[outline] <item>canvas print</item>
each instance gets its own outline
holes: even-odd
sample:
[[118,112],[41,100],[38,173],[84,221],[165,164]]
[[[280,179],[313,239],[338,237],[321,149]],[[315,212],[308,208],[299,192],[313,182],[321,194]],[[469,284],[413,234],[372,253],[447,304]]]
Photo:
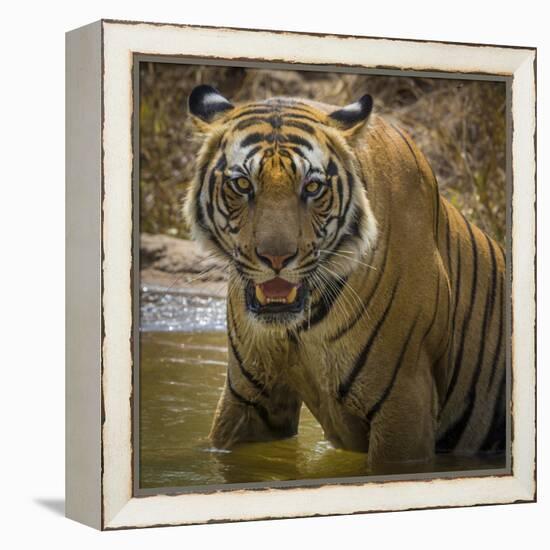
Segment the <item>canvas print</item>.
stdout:
[[245,67],[142,61],[137,72],[138,195],[139,271],[139,323],[136,350],[139,396],[135,406],[139,437],[136,446],[139,488],[159,490],[289,482],[358,480],[381,476],[489,471],[505,467],[508,452],[507,359],[507,95],[505,82],[465,79]]

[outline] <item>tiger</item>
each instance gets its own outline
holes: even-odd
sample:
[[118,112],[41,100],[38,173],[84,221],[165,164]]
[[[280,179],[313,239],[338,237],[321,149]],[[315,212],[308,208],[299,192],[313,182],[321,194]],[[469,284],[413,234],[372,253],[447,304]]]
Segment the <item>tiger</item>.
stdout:
[[503,247],[467,219],[440,194],[433,169],[407,132],[388,117],[373,112],[373,98],[367,94],[343,107],[295,97],[277,97],[234,104],[211,85],[200,84],[188,96],[188,111],[200,142],[193,178],[184,201],[184,213],[194,237],[212,254],[224,259],[228,268],[227,315],[228,362],[224,386],[216,409],[209,437],[214,448],[229,449],[238,444],[288,438],[297,435],[302,403],[311,411],[332,447],[365,453],[369,468],[391,463],[433,460],[436,454],[472,455],[504,452],[506,444],[505,257]]

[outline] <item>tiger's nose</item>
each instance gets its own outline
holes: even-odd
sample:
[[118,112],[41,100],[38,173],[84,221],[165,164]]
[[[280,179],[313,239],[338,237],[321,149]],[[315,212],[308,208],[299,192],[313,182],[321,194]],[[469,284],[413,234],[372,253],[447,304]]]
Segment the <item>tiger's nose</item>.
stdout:
[[281,255],[275,255],[256,249],[256,253],[259,259],[265,264],[273,268],[277,272],[290,263],[296,256],[298,252],[297,249],[292,253]]

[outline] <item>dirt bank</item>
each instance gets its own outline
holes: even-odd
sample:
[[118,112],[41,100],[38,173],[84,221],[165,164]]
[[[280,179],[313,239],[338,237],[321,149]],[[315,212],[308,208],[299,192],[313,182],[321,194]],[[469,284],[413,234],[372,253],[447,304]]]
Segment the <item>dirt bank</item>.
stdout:
[[180,289],[212,295],[225,295],[227,284],[227,275],[225,271],[225,263],[219,259],[212,257],[211,253],[204,251],[196,242],[163,235],[154,235],[143,232],[140,236],[140,286],[160,286],[175,289]]

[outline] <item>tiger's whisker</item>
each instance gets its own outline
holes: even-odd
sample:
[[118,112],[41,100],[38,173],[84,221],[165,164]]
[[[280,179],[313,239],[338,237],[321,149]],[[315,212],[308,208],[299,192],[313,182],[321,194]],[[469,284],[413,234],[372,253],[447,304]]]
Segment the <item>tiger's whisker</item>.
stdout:
[[[364,306],[361,298],[349,283],[342,277],[335,272],[331,270],[327,267],[321,264],[320,263],[319,267],[325,270],[332,275],[338,279],[342,283],[344,288],[348,288],[352,293],[352,297],[354,301],[355,306],[356,306],[361,310]],[[348,302],[348,305],[351,305],[347,299],[348,298],[344,295],[341,296]]]
[[351,257],[346,256],[343,254],[332,251],[328,251],[322,250],[319,252],[323,253],[327,255],[331,255],[340,256],[348,260],[359,264],[374,270],[377,270],[377,268],[371,265]]

